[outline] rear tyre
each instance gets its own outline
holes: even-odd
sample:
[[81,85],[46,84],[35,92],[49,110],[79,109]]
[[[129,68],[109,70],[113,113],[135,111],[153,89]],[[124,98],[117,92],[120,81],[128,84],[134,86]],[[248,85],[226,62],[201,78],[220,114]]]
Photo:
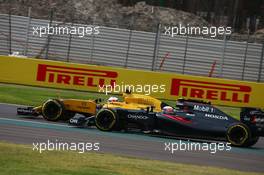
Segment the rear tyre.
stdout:
[[63,104],[58,100],[54,99],[50,99],[48,100],[43,104],[42,109],[42,114],[45,119],[49,121],[56,121],[60,120],[64,111],[63,108],[64,110]]
[[229,127],[227,131],[226,138],[227,136],[227,141],[231,143],[231,145],[240,147],[244,147],[248,146],[249,141],[250,143],[251,138],[251,134],[249,129],[246,125],[242,123],[237,123],[239,124],[234,124]]
[[258,136],[251,138],[246,145],[246,147],[250,147],[254,145],[258,142],[259,138]]
[[96,114],[95,119],[95,124],[98,129],[102,131],[111,131],[118,127],[118,124],[119,120],[118,116],[113,110],[107,109],[102,109]]

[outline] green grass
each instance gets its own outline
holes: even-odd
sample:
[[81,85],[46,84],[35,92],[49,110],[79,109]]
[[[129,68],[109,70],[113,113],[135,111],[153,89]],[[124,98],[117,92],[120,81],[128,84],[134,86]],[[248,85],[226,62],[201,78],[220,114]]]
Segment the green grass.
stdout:
[[[21,85],[5,84],[0,84],[0,102],[7,103],[20,104],[24,105],[37,106],[41,104],[46,100],[50,98],[66,98],[87,99],[93,99],[100,98],[104,100],[106,100],[111,95],[106,95],[101,93],[87,92],[78,91],[70,90],[55,89],[49,88],[45,88],[26,86]],[[239,115],[240,109],[238,108],[227,107],[219,106],[220,109],[227,113],[235,118],[239,119]],[[164,100],[167,104],[174,106],[175,105],[175,101]]]
[[5,84],[0,84],[0,102],[17,104],[28,105],[34,106],[42,104],[45,101],[50,98],[65,98],[86,99],[94,99],[99,98],[106,99],[110,96],[105,96],[107,95],[101,93],[81,92],[83,91],[66,90],[49,88],[45,88],[26,86],[21,85]]
[[234,107],[219,106],[217,106],[219,109],[225,112],[231,116],[239,120],[240,116],[240,108]]
[[184,175],[258,175],[258,173],[252,173],[213,167],[188,165],[177,163],[173,163],[161,161],[138,159],[127,157],[123,157],[111,154],[91,153],[91,152],[82,154],[66,151],[48,151],[41,153],[36,151],[32,151],[32,147],[28,145],[17,145],[0,142],[0,175],[37,175],[74,175],[122,175],[160,175],[162,174],[171,175],[175,174]]

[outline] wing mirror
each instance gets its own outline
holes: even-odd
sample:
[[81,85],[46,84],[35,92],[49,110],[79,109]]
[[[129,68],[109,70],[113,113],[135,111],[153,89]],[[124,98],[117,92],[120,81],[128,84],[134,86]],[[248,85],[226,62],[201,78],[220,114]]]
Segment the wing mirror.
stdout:
[[102,101],[102,99],[100,98],[96,99],[95,98],[95,103],[101,103]]

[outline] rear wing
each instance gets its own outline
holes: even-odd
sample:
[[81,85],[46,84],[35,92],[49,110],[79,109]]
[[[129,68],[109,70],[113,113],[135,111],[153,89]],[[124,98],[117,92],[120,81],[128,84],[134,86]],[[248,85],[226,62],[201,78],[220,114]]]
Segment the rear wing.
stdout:
[[240,121],[245,124],[249,127],[250,127],[252,132],[257,135],[260,136],[264,136],[264,111],[258,108],[242,108],[240,115]]

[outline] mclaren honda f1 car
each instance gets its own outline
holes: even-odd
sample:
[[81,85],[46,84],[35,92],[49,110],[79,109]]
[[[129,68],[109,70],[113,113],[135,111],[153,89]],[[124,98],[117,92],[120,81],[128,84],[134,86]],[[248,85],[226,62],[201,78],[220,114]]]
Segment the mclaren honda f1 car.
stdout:
[[250,108],[243,108],[241,112],[240,121],[233,118],[208,102],[193,100],[178,99],[175,107],[172,107],[164,103],[157,99],[147,96],[135,94],[125,94],[123,103],[116,100],[110,100],[99,109],[95,116],[84,118],[85,117],[76,116],[69,120],[70,124],[79,126],[83,124],[94,125],[100,130],[105,131],[126,131],[135,129],[141,131],[148,131],[152,133],[187,138],[213,140],[225,141],[230,142],[233,146],[248,147],[254,145],[258,140],[260,136],[264,136],[264,113],[260,109]]

